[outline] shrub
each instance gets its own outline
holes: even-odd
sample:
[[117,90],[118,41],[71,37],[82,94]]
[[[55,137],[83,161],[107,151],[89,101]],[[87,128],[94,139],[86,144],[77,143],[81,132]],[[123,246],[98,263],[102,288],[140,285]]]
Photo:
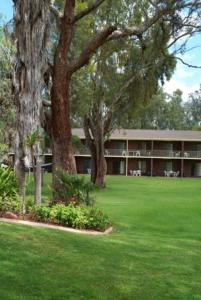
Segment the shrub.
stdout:
[[19,213],[19,200],[17,192],[17,181],[14,173],[11,169],[7,168],[8,169],[0,168],[0,211],[3,212],[9,211],[17,213],[18,211]]
[[110,221],[109,217],[100,210],[92,207],[92,208],[89,209],[87,213],[88,213],[88,228],[95,229],[100,231],[104,231],[111,225],[111,221]]
[[75,228],[84,229],[93,229],[101,231],[104,231],[111,223],[108,217],[101,211],[94,208],[90,208],[86,206],[76,206],[73,204],[69,204],[67,207],[63,204],[57,204],[51,207],[47,207],[42,205],[33,207],[32,212],[33,218],[38,221],[51,222]]
[[71,203],[78,204],[83,203],[87,205],[91,205],[94,203],[94,199],[90,196],[90,193],[93,189],[93,184],[86,179],[85,177],[77,175],[72,175],[66,172],[62,171],[61,170],[58,174],[60,182],[63,188],[62,192],[61,192],[56,196],[62,197],[62,199],[65,199],[65,203],[67,204]]
[[33,216],[36,221],[42,221],[47,222],[50,218],[50,214],[51,208],[43,205],[38,205],[40,206],[33,206],[32,209],[32,214]]
[[4,213],[10,211],[8,212],[19,213],[20,211],[20,206],[19,201],[18,199],[14,199],[10,197],[6,196],[0,196],[0,215],[3,215]]

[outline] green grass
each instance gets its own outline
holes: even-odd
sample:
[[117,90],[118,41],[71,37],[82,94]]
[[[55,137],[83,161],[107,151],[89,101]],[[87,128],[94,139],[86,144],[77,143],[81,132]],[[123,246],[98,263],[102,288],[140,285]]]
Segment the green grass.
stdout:
[[[85,236],[45,229],[36,229],[29,227],[0,223],[0,300],[33,300],[37,299],[66,300],[92,299],[109,300],[167,300],[196,300],[201,299],[201,186],[200,180],[167,178],[157,178],[107,177],[107,189],[95,193],[98,206],[108,213],[114,222],[114,234],[99,237],[91,236]],[[46,178],[44,193],[45,201],[49,198],[48,179]]]

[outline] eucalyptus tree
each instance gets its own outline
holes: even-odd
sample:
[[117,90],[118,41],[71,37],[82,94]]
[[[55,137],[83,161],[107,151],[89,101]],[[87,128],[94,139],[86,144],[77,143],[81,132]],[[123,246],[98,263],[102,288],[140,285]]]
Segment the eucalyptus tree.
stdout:
[[[74,75],[73,80],[72,98],[73,120],[76,120],[76,114],[78,122],[84,117],[84,125],[86,140],[92,155],[92,171],[91,178],[94,183],[100,186],[105,186],[104,176],[106,173],[106,162],[104,156],[104,143],[114,129],[120,126],[125,120],[125,116],[135,117],[137,115],[136,111],[142,103],[148,103],[152,95],[156,92],[159,80],[163,84],[165,78],[170,79],[176,63],[175,53],[183,50],[183,44],[180,43],[175,52],[171,53],[171,48],[182,36],[187,38],[193,34],[192,29],[192,24],[196,27],[195,31],[200,30],[198,19],[195,26],[195,16],[193,13],[192,5],[187,15],[181,16],[180,11],[174,11],[176,2],[172,1],[169,7],[173,13],[166,13],[147,29],[143,33],[129,36],[119,39],[115,39],[109,38],[111,44],[105,43],[96,53],[91,60],[88,68],[79,71],[78,75]],[[125,1],[123,13],[115,15],[112,6],[103,8],[102,13],[96,16],[96,22],[99,24],[108,24],[112,20],[120,25],[122,21],[137,25],[141,24],[149,18],[149,14],[156,2],[144,1],[137,2],[133,5],[130,1]],[[171,101],[167,109],[171,108],[175,110],[176,101]],[[166,3],[160,1],[160,4],[165,5]],[[154,6],[157,11],[159,7]],[[80,110],[82,117],[79,115]]]
[[[20,185],[20,193],[22,200],[22,206],[24,211],[25,183],[25,158],[27,158],[31,161],[30,149],[26,144],[27,137],[35,131],[41,129],[41,115],[42,105],[41,94],[43,82],[43,77],[47,67],[46,43],[48,34],[50,11],[50,0],[13,0],[15,6],[14,15],[14,32],[16,43],[16,55],[14,63],[14,71],[13,80],[14,92],[17,114],[17,126],[16,157],[16,173],[17,173]],[[37,165],[39,162],[41,149],[40,148],[40,143],[36,142],[34,146],[34,151]],[[38,182],[39,186],[41,184],[39,180]]]
[[[92,60],[87,71],[88,75],[86,85],[89,90],[83,106],[82,99],[83,95],[76,90],[75,83],[73,85],[73,91],[76,95],[72,108],[76,116],[80,112],[84,121],[84,128],[87,144],[91,152],[92,162],[92,167],[91,178],[92,182],[101,187],[105,187],[105,175],[107,170],[106,161],[104,155],[104,144],[114,129],[120,126],[122,122],[125,122],[125,118],[129,113],[133,115],[139,105],[149,101],[151,97],[156,91],[159,79],[164,80],[165,77],[169,79],[175,66],[175,58],[166,50],[170,35],[170,27],[163,28],[161,22],[155,24],[149,31],[144,38],[141,37],[133,43],[133,41],[127,40],[121,41],[121,45],[115,42],[110,47],[104,46],[99,50]],[[138,16],[144,12],[138,10]],[[75,108],[80,106],[80,110]]]
[[[54,185],[55,189],[60,189],[59,181],[56,175],[57,169],[62,169],[71,173],[76,172],[75,162],[73,152],[71,140],[70,107],[70,86],[73,75],[81,68],[89,63],[91,58],[96,51],[105,44],[116,40],[128,38],[129,39],[138,40],[148,32],[153,25],[161,20],[173,25],[172,31],[178,32],[182,16],[181,9],[186,9],[187,15],[183,21],[188,23],[194,12],[193,20],[200,5],[200,1],[196,0],[192,1],[133,1],[108,1],[104,0],[88,1],[63,0],[63,10],[62,15],[58,13],[56,2],[53,8],[57,17],[59,28],[59,34],[54,57],[51,97],[52,115],[52,131],[53,151],[54,173]],[[78,32],[81,24],[96,11],[98,15],[105,7],[114,9],[113,19],[108,22],[94,22],[92,19],[88,37],[83,44],[83,48],[79,50],[77,55],[72,55],[71,51],[73,46],[74,38]],[[139,4],[144,11],[144,17],[132,18]],[[116,23],[116,16],[123,15],[121,23]],[[188,28],[190,35],[195,26]],[[179,38],[175,33],[175,40]],[[94,21],[97,15],[93,15]],[[183,36],[185,34],[180,32]]]
[[[74,174],[76,169],[72,145],[70,114],[70,87],[72,79],[76,72],[89,63],[95,52],[105,44],[109,47],[113,42],[126,39],[137,44],[144,40],[155,23],[171,24],[173,39],[172,43],[181,37],[199,30],[196,22],[197,12],[200,7],[200,0],[188,1],[170,1],[148,0],[140,1],[122,0],[118,1],[110,0],[79,1],[71,0],[57,0],[53,1],[43,0],[15,0],[15,34],[17,41],[17,55],[14,80],[15,95],[18,111],[18,140],[17,163],[19,176],[23,187],[24,177],[24,158],[27,152],[24,142],[28,134],[40,127],[41,95],[41,87],[46,67],[46,54],[45,50],[50,11],[54,14],[58,28],[56,34],[52,37],[55,41],[54,56],[52,67],[51,107],[50,130],[52,138],[53,152],[53,174],[54,186],[57,191],[61,188],[57,175],[57,170],[62,169]],[[101,13],[111,13],[112,8],[113,12],[107,20],[96,18]],[[83,36],[80,40],[80,47],[75,46],[83,31]],[[144,11],[143,16],[138,14],[139,8]],[[194,23],[190,21],[193,15]],[[181,14],[184,8],[186,13]],[[184,27],[180,26],[183,21]],[[190,22],[192,26],[187,26]]]

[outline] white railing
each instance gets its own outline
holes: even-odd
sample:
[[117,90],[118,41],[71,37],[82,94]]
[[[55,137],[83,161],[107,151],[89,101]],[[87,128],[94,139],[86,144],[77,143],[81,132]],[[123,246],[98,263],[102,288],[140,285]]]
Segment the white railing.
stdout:
[[[201,158],[201,151],[183,151],[185,152],[180,151],[162,150],[152,150],[154,151],[148,150],[143,150],[129,149],[128,151],[124,149],[105,149],[105,157],[116,157],[114,156],[121,157],[156,157],[179,158]],[[77,157],[78,155],[88,156],[90,155],[90,151],[88,149],[83,149],[82,151],[76,152]]]

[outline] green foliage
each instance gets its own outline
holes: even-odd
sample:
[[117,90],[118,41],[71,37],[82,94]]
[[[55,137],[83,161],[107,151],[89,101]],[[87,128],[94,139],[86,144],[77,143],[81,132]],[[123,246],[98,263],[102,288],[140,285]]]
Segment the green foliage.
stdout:
[[10,36],[5,34],[5,29],[2,24],[0,15],[0,143],[10,144],[12,139],[14,135],[15,115],[15,108],[14,101],[12,93],[12,67],[13,59],[15,51],[15,46]]
[[149,104],[139,106],[134,119],[132,114],[129,119],[122,123],[125,127],[131,128],[150,129],[186,130],[188,127],[186,120],[186,116],[184,104],[182,100],[182,93],[180,90],[176,90],[172,95],[165,93],[161,87],[157,93],[157,94],[153,96]]
[[41,134],[39,129],[37,129],[31,133],[27,138],[26,144],[31,148],[33,148],[36,143],[40,141],[41,141]]
[[7,196],[3,196],[5,195],[1,196],[0,197],[0,215],[2,215],[6,212],[8,212],[19,213],[20,211],[20,204],[18,199],[16,198],[17,199]]
[[19,210],[19,201],[17,191],[18,190],[16,178],[14,172],[10,169],[8,169],[0,168],[0,211],[9,211],[18,212]]
[[92,229],[100,231],[104,231],[111,223],[108,217],[101,211],[97,209],[91,207],[81,206],[76,206],[70,203],[67,207],[63,204],[58,204],[51,207],[43,206],[44,205],[36,206],[32,207],[32,216],[35,220],[45,222],[49,222],[58,224],[74,228],[83,229]]
[[5,154],[7,153],[8,149],[7,145],[3,144],[0,143],[0,163],[1,163],[3,159]]
[[77,175],[72,175],[64,171],[61,171],[57,173],[62,187],[62,191],[60,192],[59,192],[58,196],[65,200],[65,204],[72,202],[78,204],[83,203],[87,205],[90,205],[94,203],[93,199],[90,195],[90,193],[93,189],[93,184],[86,179],[85,177]]
[[110,221],[107,215],[105,215],[102,211],[97,209],[93,207],[91,207],[88,211],[88,222],[87,224],[88,228],[91,228],[102,231],[105,231],[110,223]]
[[50,212],[51,208],[43,205],[36,205],[38,206],[33,206],[31,210],[31,212],[33,216],[36,221],[42,221],[46,222],[48,221],[50,216]]
[[18,198],[17,197],[17,181],[14,173],[13,170],[12,170],[8,168],[4,169],[5,168],[0,168],[0,193],[1,197],[10,197],[14,199]]
[[190,128],[193,128],[193,130],[196,128],[200,129],[199,128],[200,123],[201,125],[201,84],[198,91],[197,89],[194,93],[190,94],[188,102],[185,103],[186,114],[187,118],[187,122]]
[[76,151],[81,152],[84,148],[85,150],[85,148],[79,137],[75,135],[73,135],[72,138],[72,143],[74,151]]

